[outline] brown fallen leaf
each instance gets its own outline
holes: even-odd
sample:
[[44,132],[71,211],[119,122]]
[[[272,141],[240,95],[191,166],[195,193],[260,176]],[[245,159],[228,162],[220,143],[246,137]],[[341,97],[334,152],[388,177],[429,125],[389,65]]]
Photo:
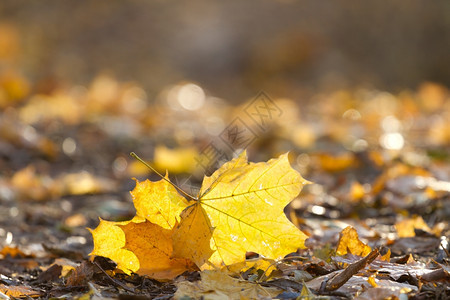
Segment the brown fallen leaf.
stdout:
[[[422,168],[409,166],[405,164],[401,163],[396,163],[385,170],[375,181],[372,188],[372,193],[375,195],[379,194],[383,189],[385,189],[387,184],[393,180],[401,177],[408,176],[423,176],[427,177],[431,176],[430,172]],[[406,192],[403,190],[397,192],[401,192],[405,193]],[[408,191],[412,191],[409,189],[405,190]]]
[[[373,288],[371,284],[367,281],[368,277],[355,275],[351,277],[347,282],[335,291],[347,294],[354,294],[361,291],[365,289],[376,289],[384,287],[400,291],[404,288],[413,291],[417,291],[418,289],[416,286],[405,283],[401,283],[394,281],[386,279],[375,279],[375,283],[377,284],[378,288]],[[314,279],[305,283],[311,290],[319,291],[321,286],[326,278],[330,278],[332,276],[336,276],[336,274],[343,271],[336,271],[327,275],[321,276]]]
[[[376,270],[380,273],[384,273],[388,274],[392,279],[397,280],[404,275],[409,275],[417,277],[423,276],[426,274],[434,272],[437,269],[432,269],[428,268],[422,263],[413,261],[409,261],[405,266],[405,264],[401,264],[379,260],[374,260],[370,265],[370,267]],[[337,262],[346,263],[350,264],[355,262],[359,258],[355,257],[334,257],[333,260]]]
[[439,269],[438,269],[423,275],[423,276],[420,277],[420,279],[425,281],[432,282],[446,279],[448,283],[449,280],[450,282],[450,272],[444,268],[443,267]]
[[226,272],[218,270],[206,270],[201,273],[201,281],[195,282],[183,281],[176,283],[177,289],[173,299],[184,299],[188,297],[191,299],[239,299],[251,299],[272,298],[282,292],[282,290],[274,287],[264,287],[257,283],[242,280],[231,277]]
[[36,283],[52,282],[58,279],[61,275],[63,268],[63,266],[56,264],[54,264],[51,266],[46,270],[40,274],[39,275],[35,282]]
[[35,298],[40,296],[42,294],[38,291],[34,290],[30,287],[26,286],[9,286],[2,284],[0,284],[0,292],[10,297],[19,298],[23,298],[30,297]]
[[416,287],[407,284],[394,282],[387,280],[379,280],[375,279],[377,287],[373,288],[369,288],[365,290],[354,299],[357,300],[367,300],[390,299],[402,299],[402,294],[405,295],[412,291],[416,291],[410,287]]
[[83,286],[87,284],[87,282],[91,280],[94,273],[94,265],[89,261],[83,261],[80,265],[70,272],[67,277],[66,284],[68,286]]
[[439,238],[435,237],[410,237],[408,238],[397,238],[394,242],[390,247],[392,252],[397,254],[420,253],[431,251],[433,251],[439,247],[440,243]]

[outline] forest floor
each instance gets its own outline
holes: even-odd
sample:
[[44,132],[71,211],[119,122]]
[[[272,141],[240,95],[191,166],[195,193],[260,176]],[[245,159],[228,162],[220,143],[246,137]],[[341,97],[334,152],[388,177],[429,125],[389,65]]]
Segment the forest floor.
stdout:
[[[227,294],[234,298],[323,299],[377,299],[389,297],[403,299],[449,299],[450,263],[448,238],[450,233],[450,94],[447,88],[431,83],[425,83],[415,91],[404,91],[395,95],[381,91],[356,89],[319,94],[301,101],[261,93],[237,107],[206,93],[197,85],[184,83],[164,89],[155,99],[149,100],[138,85],[99,75],[90,86],[55,86],[24,92],[26,86],[19,76],[2,81],[0,91],[0,298],[85,299],[172,299],[189,299],[193,298],[220,299]],[[89,257],[94,242],[88,228],[96,228],[100,218],[112,221],[130,220],[135,213],[130,193],[136,182],[131,178],[159,180],[156,175],[128,155],[133,150],[163,173],[168,170],[170,179],[188,193],[195,194],[203,177],[243,149],[248,149],[249,161],[265,161],[289,151],[290,164],[311,182],[285,210],[288,218],[308,236],[307,247],[278,263],[270,275],[257,265],[242,272],[232,280],[259,286],[258,294],[246,294],[211,278],[199,271],[185,273],[172,280],[163,282],[135,274],[127,275],[115,270],[114,263],[102,257]],[[337,249],[348,226],[353,226],[360,238],[353,236],[344,254]],[[368,246],[371,252],[352,253],[352,243]],[[329,285],[336,277],[341,281],[339,286]],[[254,254],[248,253],[249,261],[255,260]]]

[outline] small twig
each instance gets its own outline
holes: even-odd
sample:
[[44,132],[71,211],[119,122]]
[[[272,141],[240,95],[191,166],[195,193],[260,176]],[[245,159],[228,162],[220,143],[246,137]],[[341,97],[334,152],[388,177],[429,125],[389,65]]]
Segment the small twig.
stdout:
[[130,292],[135,293],[136,293],[135,290],[128,287],[121,283],[121,282],[114,279],[108,274],[106,272],[95,260],[93,263],[108,277],[114,284],[118,285],[124,289]]
[[351,277],[369,264],[378,257],[379,253],[378,249],[375,249],[366,256],[358,261],[347,266],[347,268],[333,278],[326,284],[325,289],[327,291],[332,291],[336,290],[346,283]]
[[447,256],[448,257],[450,257],[450,254],[444,245],[442,241],[440,243],[440,247],[443,249]]

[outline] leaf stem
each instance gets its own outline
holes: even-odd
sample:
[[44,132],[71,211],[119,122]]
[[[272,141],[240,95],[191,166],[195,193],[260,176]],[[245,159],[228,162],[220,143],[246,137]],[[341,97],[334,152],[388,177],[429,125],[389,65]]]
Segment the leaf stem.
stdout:
[[183,190],[167,178],[161,174],[137,155],[136,153],[132,152],[129,155],[136,159],[147,167],[154,172],[160,177],[164,180],[170,184],[182,194],[190,200],[192,200],[197,201],[198,199],[190,195]]

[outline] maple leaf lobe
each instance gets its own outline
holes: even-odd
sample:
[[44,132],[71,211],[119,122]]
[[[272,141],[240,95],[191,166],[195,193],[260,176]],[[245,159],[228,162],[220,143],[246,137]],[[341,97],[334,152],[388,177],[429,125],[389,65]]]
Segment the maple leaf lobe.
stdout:
[[[198,210],[202,214],[196,214],[197,220],[204,217],[203,226],[197,226],[194,231],[191,223],[188,227],[183,218],[177,229],[182,232],[184,237],[195,241],[209,231],[211,238],[208,247],[209,251],[204,251],[205,254],[214,251],[210,257],[197,257],[198,251],[191,251],[185,248],[182,250],[184,257],[191,259],[202,269],[210,269],[214,267],[236,263],[244,260],[246,251],[256,252],[268,258],[278,259],[303,247],[306,236],[287,219],[283,211],[284,207],[297,196],[304,184],[308,183],[298,172],[291,168],[286,153],[278,158],[259,163],[248,163],[245,151],[240,156],[225,164],[210,176],[205,178],[201,187],[199,199],[192,209],[191,214]],[[175,254],[183,244],[174,240]]]

